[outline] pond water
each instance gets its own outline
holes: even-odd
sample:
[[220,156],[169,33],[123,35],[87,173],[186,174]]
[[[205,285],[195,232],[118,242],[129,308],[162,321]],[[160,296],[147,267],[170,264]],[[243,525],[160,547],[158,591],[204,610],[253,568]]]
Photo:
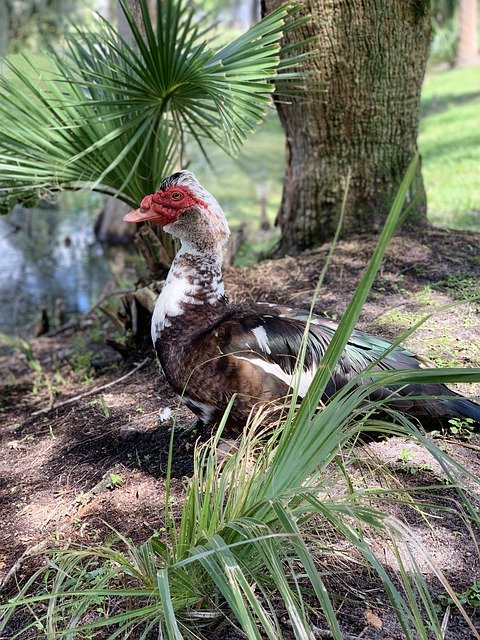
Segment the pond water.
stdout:
[[74,206],[75,199],[70,198],[68,207],[63,203],[56,209],[26,209],[18,206],[8,216],[0,216],[0,332],[29,337],[40,308],[45,306],[51,318],[54,314],[55,300],[63,299],[68,317],[86,312],[98,299],[111,276],[105,248],[96,242],[93,230],[94,209],[100,202],[84,200],[82,209]]

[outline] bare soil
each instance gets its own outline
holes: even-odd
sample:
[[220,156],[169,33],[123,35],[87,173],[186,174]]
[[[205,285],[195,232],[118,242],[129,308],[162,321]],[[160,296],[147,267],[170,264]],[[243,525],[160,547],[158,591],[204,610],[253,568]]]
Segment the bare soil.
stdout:
[[[110,526],[139,543],[163,527],[164,483],[172,423],[176,421],[172,499],[181,505],[185,478],[192,473],[193,440],[180,427],[193,424],[195,417],[180,404],[161,375],[149,345],[140,345],[122,360],[103,342],[114,333],[108,321],[87,317],[78,328],[32,341],[32,351],[43,367],[41,375],[34,373],[21,353],[0,356],[0,578],[6,597],[43,561],[44,550],[76,543],[92,545],[112,536]],[[417,238],[399,236],[393,240],[358,327],[392,340],[432,308],[480,294],[480,234],[430,229]],[[428,498],[440,508],[431,510],[430,523],[410,508],[390,507],[392,515],[406,521],[460,593],[480,579],[477,531],[468,530],[459,510],[441,511],[442,506],[454,504],[454,492],[440,483],[442,473],[419,446],[399,438],[365,445],[365,469],[358,471],[362,478],[372,459],[381,460],[392,481],[412,488],[435,484]],[[329,247],[275,261],[264,261],[251,267],[225,269],[226,288],[232,300],[255,299],[308,307]],[[323,558],[326,581],[334,593],[345,633],[367,640],[398,640],[404,636],[385,607],[385,596],[374,577],[358,566],[331,568]],[[434,359],[439,365],[480,366],[480,302],[468,302],[437,314],[406,341],[408,346]],[[339,243],[315,308],[331,319],[338,319],[345,309],[376,242],[368,237]],[[480,476],[480,439],[477,434],[467,441],[451,433],[432,436],[475,475]],[[452,612],[447,624],[446,640],[466,640],[474,636],[459,616]],[[480,629],[480,608],[466,607]],[[464,393],[480,396],[480,385],[461,388]],[[424,568],[435,594],[439,589],[428,566]],[[100,392],[84,397],[80,395],[109,383],[116,383]],[[90,363],[87,371],[80,366],[86,353]],[[227,638],[225,629],[211,637]],[[67,399],[79,397],[71,403],[59,407]],[[34,415],[52,405],[54,409]]]

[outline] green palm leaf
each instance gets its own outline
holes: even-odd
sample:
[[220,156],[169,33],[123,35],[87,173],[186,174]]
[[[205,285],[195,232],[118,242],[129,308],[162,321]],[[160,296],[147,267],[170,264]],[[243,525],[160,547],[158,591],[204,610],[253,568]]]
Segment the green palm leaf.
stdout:
[[236,154],[246,138],[264,119],[274,86],[271,81],[279,72],[291,74],[305,57],[305,53],[290,55],[287,60],[280,60],[280,39],[285,31],[302,23],[304,18],[289,21],[298,9],[293,5],[282,6],[225,47],[216,50],[206,39],[213,26],[186,0],[167,0],[157,3],[158,16],[156,28],[150,22],[146,0],[140,0],[145,34],[141,32],[126,4],[121,0],[132,34],[132,43],[126,42],[104,19],[96,32],[77,29],[69,36],[65,52],[49,51],[49,57],[40,61],[31,56],[7,62],[7,76],[0,79],[0,198],[6,211],[15,201],[45,190],[89,188],[115,195],[135,207],[145,194],[154,191],[162,177],[178,166],[181,148],[187,135],[203,149],[202,140],[211,139],[229,154]]

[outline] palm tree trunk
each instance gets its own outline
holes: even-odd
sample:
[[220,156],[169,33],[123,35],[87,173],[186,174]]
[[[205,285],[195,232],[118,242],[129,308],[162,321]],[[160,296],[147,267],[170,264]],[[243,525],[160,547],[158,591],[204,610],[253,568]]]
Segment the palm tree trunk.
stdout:
[[[118,30],[123,39],[130,43],[132,38],[130,28],[123,11],[120,2],[117,1],[117,14]],[[138,0],[128,0],[127,4],[133,16],[138,27],[144,36],[144,28],[141,13],[140,5]]]
[[[304,11],[312,16],[311,21],[288,35],[286,44],[314,35],[318,36],[319,55],[305,66],[305,80],[309,87],[308,93],[287,99],[277,98],[276,104],[286,135],[287,164],[282,201],[277,221],[282,231],[280,254],[302,250],[331,239],[336,229],[347,177],[351,173],[343,232],[343,237],[375,232],[381,228],[406,169],[417,149],[420,94],[430,41],[429,5],[415,0],[303,0]],[[426,224],[426,198],[420,170],[409,198],[419,198],[409,223],[412,230]],[[283,0],[262,0],[263,16],[278,6]]]

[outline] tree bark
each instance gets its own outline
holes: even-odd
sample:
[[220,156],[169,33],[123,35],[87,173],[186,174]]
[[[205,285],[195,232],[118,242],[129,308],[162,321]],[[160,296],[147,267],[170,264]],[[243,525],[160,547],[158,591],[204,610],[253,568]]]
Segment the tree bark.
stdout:
[[459,38],[456,65],[461,66],[478,63],[480,57],[477,45],[476,37],[477,21],[477,0],[459,0]]
[[[282,232],[279,254],[300,251],[331,239],[336,230],[348,174],[351,173],[342,237],[375,232],[381,228],[406,169],[417,149],[420,96],[430,41],[429,2],[424,0],[304,0],[302,11],[312,16],[310,22],[287,35],[285,45],[316,34],[319,54],[303,67],[307,92],[290,98],[276,97],[276,106],[286,134],[286,171],[281,205],[277,220]],[[418,203],[408,223],[411,230],[426,224],[426,199],[420,169],[411,190],[410,199],[418,196]],[[262,0],[262,16],[276,8],[283,0]]]
[[[120,4],[117,0],[117,14],[118,30],[123,39],[130,42],[131,40],[131,31],[123,11]],[[139,0],[128,0],[128,4],[136,23],[145,38],[145,32]],[[148,4],[149,14],[153,25],[156,25],[156,0],[148,0]]]
[[133,241],[135,234],[135,226],[123,221],[124,215],[130,211],[131,207],[119,200],[108,195],[104,200],[104,204],[96,220],[94,228],[96,237],[99,242],[112,245],[125,244],[129,244]]
[[[123,39],[130,43],[132,39],[132,34],[128,23],[122,8],[120,4],[117,0],[117,14],[118,30]],[[141,15],[140,5],[138,0],[128,0],[128,5],[136,24],[144,37],[145,34],[144,27]]]

